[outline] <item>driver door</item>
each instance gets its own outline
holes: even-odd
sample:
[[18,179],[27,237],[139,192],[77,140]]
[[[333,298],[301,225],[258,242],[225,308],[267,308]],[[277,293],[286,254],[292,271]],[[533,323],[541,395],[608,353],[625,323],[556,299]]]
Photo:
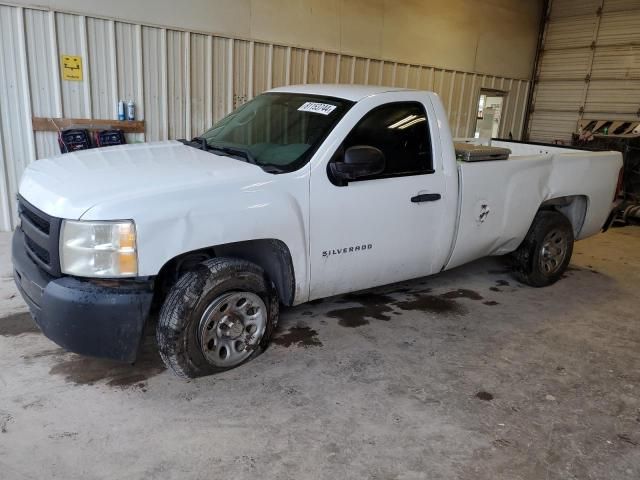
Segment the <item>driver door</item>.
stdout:
[[348,133],[328,163],[344,160],[344,153],[349,147],[367,145],[379,149],[385,156],[385,169],[380,173],[345,182],[333,177],[332,170],[326,161],[312,170],[310,184],[310,299],[325,297],[431,274],[441,268],[440,239],[440,227],[443,221],[445,180],[442,172],[434,167],[430,125],[427,113],[429,106],[415,100],[381,104],[368,110]]

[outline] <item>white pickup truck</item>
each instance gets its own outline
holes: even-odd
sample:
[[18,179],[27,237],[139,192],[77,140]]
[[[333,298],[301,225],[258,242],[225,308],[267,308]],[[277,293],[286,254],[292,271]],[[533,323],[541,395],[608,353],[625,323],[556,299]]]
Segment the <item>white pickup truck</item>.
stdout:
[[531,286],[548,286],[560,277],[570,261],[574,240],[591,236],[607,226],[622,165],[619,152],[591,152],[515,142],[494,141],[493,146],[511,149],[509,160],[463,161],[457,159],[444,108],[435,93],[379,87],[328,85],[305,85],[274,89],[248,102],[192,141],[172,141],[94,149],[37,161],[26,169],[19,190],[18,205],[21,222],[12,239],[15,280],[36,321],[45,335],[66,349],[88,355],[134,361],[152,304],[161,306],[156,334],[162,360],[177,374],[191,378],[234,367],[258,355],[265,348],[278,322],[279,305],[295,305],[315,299],[433,274],[488,255],[514,254],[514,273]]

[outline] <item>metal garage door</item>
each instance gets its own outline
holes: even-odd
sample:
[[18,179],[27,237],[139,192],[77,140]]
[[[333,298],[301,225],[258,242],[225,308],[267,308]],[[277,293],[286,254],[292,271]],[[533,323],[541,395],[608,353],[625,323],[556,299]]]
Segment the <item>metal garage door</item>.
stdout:
[[589,120],[615,120],[635,122],[640,121],[640,0],[551,0],[546,24],[542,54],[538,68],[528,132],[531,140],[550,142],[569,142],[572,133],[577,131],[579,124]]

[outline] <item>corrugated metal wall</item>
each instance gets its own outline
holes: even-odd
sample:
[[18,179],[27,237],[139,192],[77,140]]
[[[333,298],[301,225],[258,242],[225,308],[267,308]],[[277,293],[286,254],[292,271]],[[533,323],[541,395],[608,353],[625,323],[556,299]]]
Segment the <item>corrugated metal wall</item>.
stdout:
[[[0,230],[9,230],[16,224],[15,197],[20,176],[26,165],[36,159],[57,154],[56,133],[32,132],[31,116],[115,119],[117,99],[135,100],[138,118],[146,120],[146,134],[129,136],[129,141],[150,141],[195,136],[237,106],[269,88],[296,83],[352,83],[397,86],[430,90],[440,94],[448,112],[454,136],[471,136],[475,125],[477,98],[482,87],[508,91],[500,135],[520,138],[529,84],[527,80],[439,69],[431,66],[402,64],[388,60],[373,59],[209,35],[201,32],[190,32],[52,11],[18,7],[0,4]],[[60,80],[59,54],[82,55],[85,79],[81,82]]]
[[545,30],[544,44],[534,92],[533,108],[529,124],[529,135],[532,140],[551,142],[556,141],[569,142],[579,123],[588,120],[615,120],[640,121],[640,0],[551,0],[550,11]]

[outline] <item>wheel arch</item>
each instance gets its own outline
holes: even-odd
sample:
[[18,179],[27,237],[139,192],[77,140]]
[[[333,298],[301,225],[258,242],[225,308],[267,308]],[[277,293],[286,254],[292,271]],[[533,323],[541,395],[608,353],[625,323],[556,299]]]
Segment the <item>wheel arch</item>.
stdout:
[[281,303],[288,306],[293,305],[296,290],[295,275],[292,257],[288,246],[281,240],[270,238],[243,241],[217,245],[201,249],[185,252],[169,260],[163,265],[158,274],[155,287],[155,304],[161,303],[169,290],[182,274],[203,261],[217,257],[228,257],[237,258],[249,261],[261,267],[274,284]]
[[584,224],[587,214],[589,202],[588,196],[584,195],[568,195],[545,200],[540,206],[539,210],[553,210],[562,214],[568,219],[572,226],[574,234],[574,238],[578,238]]

